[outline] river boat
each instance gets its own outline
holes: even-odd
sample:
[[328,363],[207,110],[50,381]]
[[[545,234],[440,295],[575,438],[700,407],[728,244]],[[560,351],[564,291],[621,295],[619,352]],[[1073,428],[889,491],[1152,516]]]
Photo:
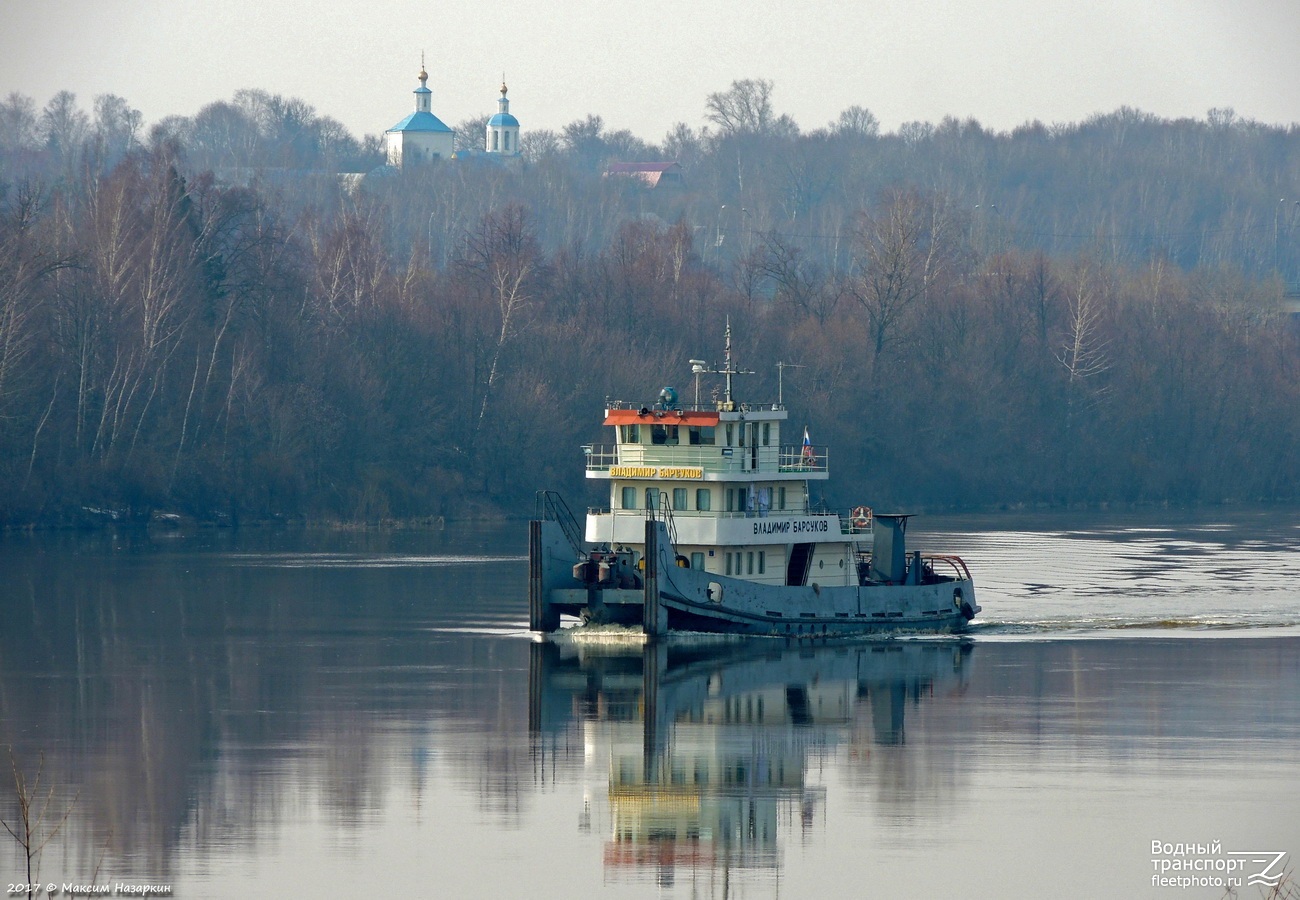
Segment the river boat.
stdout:
[[[907,514],[876,514],[865,504],[845,512],[814,508],[809,485],[829,478],[829,449],[812,443],[806,426],[800,441],[781,443],[792,435],[781,389],[776,403],[750,404],[734,399],[733,377],[754,373],[734,367],[729,323],[722,366],[690,360],[696,380],[696,403],[684,406],[675,388],[663,388],[654,404],[608,401],[603,424],[614,429],[614,444],[583,446],[587,479],[608,483],[609,507],[588,510],[582,527],[557,493],[542,490],[529,531],[529,628],[542,633],[557,631],[565,614],[589,624],[641,625],[648,638],[675,631],[802,636],[911,632],[961,632],[979,611],[969,568],[959,556],[906,550]],[[716,375],[725,379],[721,398],[702,408],[699,399],[699,376]]]

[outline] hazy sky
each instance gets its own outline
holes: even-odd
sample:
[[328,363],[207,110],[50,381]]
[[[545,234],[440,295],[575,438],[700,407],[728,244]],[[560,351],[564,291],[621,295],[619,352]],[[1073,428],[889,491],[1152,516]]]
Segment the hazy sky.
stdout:
[[774,107],[807,129],[824,125],[850,104],[871,108],[888,131],[907,121],[970,116],[999,131],[1033,119],[1064,123],[1127,105],[1166,117],[1203,117],[1210,107],[1232,106],[1240,116],[1271,123],[1300,122],[1300,0],[860,0],[848,3],[825,0],[661,0],[631,4],[574,0],[556,3],[386,0],[314,2],[295,0],[0,0],[0,96],[18,90],[42,105],[59,89],[73,90],[86,110],[97,93],[118,93],[143,112],[147,124],[169,114],[188,114],[245,86],[303,98],[359,135],[388,129],[411,109],[421,50],[425,50],[435,113],[450,124],[494,111],[502,73],[510,86],[511,110],[528,128],[556,128],[591,113],[655,142],[676,122],[702,126],[705,97],[744,77],[774,80]]

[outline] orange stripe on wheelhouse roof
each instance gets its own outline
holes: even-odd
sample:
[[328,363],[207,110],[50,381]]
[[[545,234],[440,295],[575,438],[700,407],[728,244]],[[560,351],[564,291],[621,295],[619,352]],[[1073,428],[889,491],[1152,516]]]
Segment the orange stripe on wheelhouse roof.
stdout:
[[711,412],[676,410],[651,410],[643,414],[639,410],[627,409],[617,409],[608,412],[603,424],[609,426],[636,424],[652,424],[702,426],[716,426],[720,419],[718,412]]

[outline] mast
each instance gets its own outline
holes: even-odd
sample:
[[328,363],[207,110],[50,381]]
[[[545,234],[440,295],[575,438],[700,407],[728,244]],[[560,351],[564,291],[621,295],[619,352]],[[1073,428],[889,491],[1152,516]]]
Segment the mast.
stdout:
[[730,321],[728,315],[725,333],[724,361],[723,368],[719,369],[701,359],[693,359],[689,360],[696,379],[696,409],[699,410],[699,374],[725,374],[725,399],[716,404],[719,411],[734,411],[735,407],[732,390],[732,375],[740,375],[757,374],[752,370],[737,369],[733,365]]
[[726,411],[734,411],[734,404],[732,390],[732,375],[740,375],[757,374],[752,370],[744,370],[733,367],[731,331],[729,315],[726,321],[724,356],[724,368],[718,372],[725,375],[725,397],[723,406]]
[[724,372],[726,377],[725,392],[725,401],[730,409],[733,401],[732,394],[732,354],[731,331],[730,324],[728,315],[726,322],[725,337]]

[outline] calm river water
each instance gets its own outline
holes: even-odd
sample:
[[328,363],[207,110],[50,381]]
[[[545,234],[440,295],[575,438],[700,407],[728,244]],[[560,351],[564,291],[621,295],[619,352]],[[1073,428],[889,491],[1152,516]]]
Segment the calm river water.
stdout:
[[[68,817],[37,860],[41,885],[168,885],[176,898],[278,897],[962,897],[1223,897],[1238,877],[1237,897],[1262,897],[1278,873],[1295,871],[1300,843],[1300,517],[1291,512],[918,518],[909,537],[916,547],[960,552],[972,567],[984,612],[969,638],[897,640],[817,646],[762,639],[734,642],[671,641],[666,647],[534,641],[527,631],[525,526],[452,526],[440,533],[148,532],[6,536],[0,543],[0,747],[9,746],[30,795],[51,806],[36,836]],[[4,888],[27,879],[21,847],[0,831]],[[8,760],[1,761],[0,818],[12,826],[20,819]]]

